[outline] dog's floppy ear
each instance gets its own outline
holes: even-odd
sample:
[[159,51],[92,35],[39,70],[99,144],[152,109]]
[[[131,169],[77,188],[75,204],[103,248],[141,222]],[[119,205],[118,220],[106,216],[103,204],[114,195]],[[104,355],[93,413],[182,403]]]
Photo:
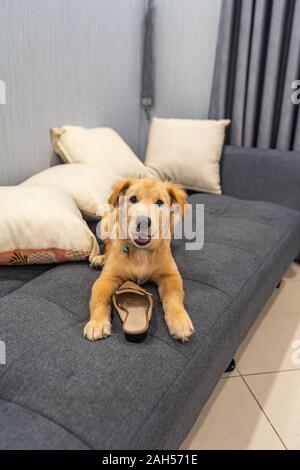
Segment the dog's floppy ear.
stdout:
[[110,197],[109,198],[108,203],[114,206],[115,207],[118,203],[119,198],[120,196],[125,194],[128,189],[131,185],[133,180],[129,179],[123,179],[125,180],[120,180],[113,184],[113,191]]
[[170,196],[172,205],[173,204],[177,204],[178,205],[180,209],[181,217],[184,219],[188,212],[189,208],[189,206],[186,193],[179,185],[172,183],[168,183],[167,186],[167,190]]

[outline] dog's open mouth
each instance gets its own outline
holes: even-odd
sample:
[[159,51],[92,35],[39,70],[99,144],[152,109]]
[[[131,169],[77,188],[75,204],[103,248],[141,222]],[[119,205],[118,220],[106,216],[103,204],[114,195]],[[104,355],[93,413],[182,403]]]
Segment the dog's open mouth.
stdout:
[[138,233],[137,232],[133,238],[134,242],[139,246],[147,246],[151,241],[151,236],[147,235],[149,234],[144,234],[139,232]]

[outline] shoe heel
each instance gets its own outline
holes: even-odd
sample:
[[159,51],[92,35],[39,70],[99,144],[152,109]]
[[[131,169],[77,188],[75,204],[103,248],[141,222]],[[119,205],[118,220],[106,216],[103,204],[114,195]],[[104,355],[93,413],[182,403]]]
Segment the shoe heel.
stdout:
[[139,343],[145,340],[147,336],[148,332],[147,331],[141,334],[137,334],[133,335],[131,334],[125,333],[125,337],[127,341],[134,343]]

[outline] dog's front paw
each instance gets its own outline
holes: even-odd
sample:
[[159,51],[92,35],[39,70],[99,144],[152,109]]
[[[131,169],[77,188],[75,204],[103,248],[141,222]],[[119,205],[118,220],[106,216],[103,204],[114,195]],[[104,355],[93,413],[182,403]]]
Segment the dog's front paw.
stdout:
[[111,322],[108,320],[98,320],[92,319],[85,325],[84,330],[84,337],[91,341],[95,341],[98,340],[103,339],[111,335]]
[[103,267],[105,262],[105,255],[98,255],[100,256],[95,256],[90,263],[90,266],[95,269],[98,268],[98,269]]
[[166,315],[166,320],[169,330],[170,334],[176,339],[180,340],[183,342],[187,341],[194,332],[194,328],[191,320],[188,314],[185,309],[181,309],[171,313],[173,314]]

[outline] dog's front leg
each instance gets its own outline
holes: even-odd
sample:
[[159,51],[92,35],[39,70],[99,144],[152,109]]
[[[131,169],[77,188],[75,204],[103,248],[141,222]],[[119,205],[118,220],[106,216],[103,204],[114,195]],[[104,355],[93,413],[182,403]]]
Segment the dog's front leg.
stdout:
[[110,318],[111,310],[111,297],[115,289],[118,288],[122,281],[115,277],[103,273],[94,284],[92,288],[92,293],[90,303],[90,319],[84,328],[84,336],[91,341],[95,341],[99,339],[105,338],[111,334],[111,322]]
[[160,277],[157,282],[159,290],[159,294],[162,302],[165,314],[165,318],[170,334],[177,339],[183,341],[187,341],[194,331],[193,325],[189,316],[184,307],[183,301],[184,297],[183,284],[180,275],[176,273],[171,274]]

